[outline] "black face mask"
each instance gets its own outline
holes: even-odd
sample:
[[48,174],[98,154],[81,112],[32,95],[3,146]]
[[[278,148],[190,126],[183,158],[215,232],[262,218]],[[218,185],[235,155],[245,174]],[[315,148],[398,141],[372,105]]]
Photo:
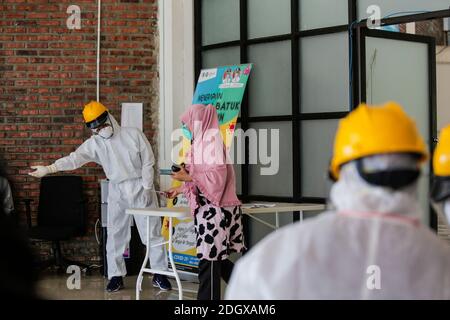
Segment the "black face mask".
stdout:
[[369,184],[381,187],[385,187],[390,188],[394,190],[398,190],[410,185],[418,179],[420,174],[420,170],[408,169],[399,169],[395,170],[383,171],[373,173],[369,173],[365,172],[363,166],[362,159],[358,159],[360,160],[356,160],[356,165],[359,175]]

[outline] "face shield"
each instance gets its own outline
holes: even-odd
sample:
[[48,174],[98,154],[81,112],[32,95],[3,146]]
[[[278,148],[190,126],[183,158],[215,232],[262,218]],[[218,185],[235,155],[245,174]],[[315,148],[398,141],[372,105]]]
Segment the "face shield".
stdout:
[[109,139],[113,136],[114,132],[114,128],[111,121],[109,117],[109,115],[107,115],[106,119],[99,124],[99,125],[94,128],[91,128],[92,133],[104,139]]
[[420,165],[418,156],[411,154],[383,154],[356,160],[356,165],[359,175],[368,183],[375,186],[389,188],[393,190],[400,190],[416,182],[420,175]]
[[440,176],[434,178],[433,185],[431,191],[431,204],[433,208],[439,217],[448,225],[450,225],[450,177],[438,177]]
[[363,163],[357,164],[358,160],[351,161],[343,165],[340,169],[339,179],[332,185],[330,193],[330,199],[334,209],[340,212],[363,212],[397,214],[401,214],[410,217],[417,218],[421,216],[420,205],[417,198],[417,179],[413,180],[419,170],[420,164],[417,159],[409,154],[401,153],[383,154],[367,157],[360,160]]

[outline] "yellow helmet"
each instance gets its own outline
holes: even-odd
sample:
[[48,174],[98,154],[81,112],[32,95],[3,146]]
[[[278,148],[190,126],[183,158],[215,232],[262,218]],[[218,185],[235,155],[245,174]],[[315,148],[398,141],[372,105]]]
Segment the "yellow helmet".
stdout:
[[335,138],[334,147],[334,151],[330,167],[330,173],[334,179],[338,179],[341,166],[347,162],[368,156],[390,153],[411,153],[418,154],[422,162],[427,159],[427,155],[426,146],[416,127],[415,123],[403,110],[401,106],[394,102],[389,102],[381,106],[369,106],[363,103],[359,106],[346,117],[340,121],[338,129]]
[[99,102],[96,101],[92,101],[86,105],[85,106],[83,110],[83,114],[84,120],[88,128],[93,129],[104,123],[107,119],[108,114],[108,110],[104,105]]
[[434,152],[433,157],[433,167],[434,175],[433,184],[431,190],[431,198],[436,202],[440,202],[445,200],[450,197],[450,125],[441,130],[439,137],[438,143]]
[[433,170],[435,175],[443,177],[450,176],[450,125],[441,130],[439,137],[438,143],[434,152],[433,159]]

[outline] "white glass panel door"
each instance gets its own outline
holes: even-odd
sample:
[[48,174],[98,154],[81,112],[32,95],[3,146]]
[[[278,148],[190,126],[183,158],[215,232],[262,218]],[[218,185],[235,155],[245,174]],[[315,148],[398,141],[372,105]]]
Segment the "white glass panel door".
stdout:
[[[362,88],[362,100],[370,104],[382,104],[388,101],[395,101],[401,104],[406,112],[414,119],[426,143],[431,144],[436,133],[431,131],[430,124],[435,128],[434,123],[435,119],[431,119],[436,107],[430,98],[435,95],[435,88],[431,87],[430,75],[435,76],[435,65],[430,64],[430,52],[434,55],[435,44],[433,38],[414,35],[372,30],[364,32],[362,42],[365,49],[363,53]],[[429,225],[429,213],[428,188],[430,176],[429,164],[425,164],[422,169],[423,173],[419,183],[419,196],[424,214],[423,222]]]

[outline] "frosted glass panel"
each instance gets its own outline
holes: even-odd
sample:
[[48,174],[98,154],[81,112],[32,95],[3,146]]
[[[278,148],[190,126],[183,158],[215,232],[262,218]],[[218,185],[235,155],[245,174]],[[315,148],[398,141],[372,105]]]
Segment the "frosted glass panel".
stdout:
[[205,51],[202,56],[203,61],[202,62],[203,68],[209,68],[227,65],[232,65],[240,63],[240,47],[226,47],[228,48],[223,48]]
[[250,108],[249,111],[250,116],[284,115],[288,115],[292,113],[292,97],[291,92],[292,88],[291,67],[291,48],[290,41],[276,42],[249,46],[249,61],[255,64],[250,78],[249,89]]
[[[249,151],[250,160],[257,157],[258,163],[249,165],[249,195],[256,195],[279,196],[292,196],[292,127],[290,122],[263,122],[259,123],[252,123],[251,128],[258,130],[258,145],[252,136],[253,141],[250,140],[250,153]],[[267,138],[264,138],[259,129],[279,129],[279,138],[272,142],[271,135],[271,130],[267,130]],[[278,169],[275,175],[262,175],[261,168],[270,168],[274,170]],[[267,143],[267,152],[262,152],[260,140]],[[265,161],[264,159],[267,154],[272,159]],[[261,162],[268,162],[271,164],[262,165]],[[258,148],[251,148],[258,146]]]
[[448,103],[450,100],[450,92],[449,88],[450,78],[450,64],[443,62],[446,60],[441,60],[443,61],[437,63],[437,100],[437,125],[439,130],[447,126],[450,122],[450,109]]
[[340,0],[300,0],[299,8],[300,14],[300,30],[308,30],[318,28],[334,26],[348,24],[348,2]]
[[395,16],[407,15],[421,13],[416,11],[432,11],[448,9],[450,6],[450,0],[382,0],[358,0],[358,19],[365,19],[371,15],[366,12],[368,7],[371,5],[378,5],[381,10],[381,16],[385,17],[394,13],[402,13]]
[[399,102],[405,109],[416,121],[420,129],[421,134],[428,140],[428,125],[429,113],[428,108],[429,104],[428,99],[428,44],[378,38],[366,37],[366,82],[367,102],[377,104],[392,100]]
[[349,111],[349,83],[348,79],[349,69],[349,60],[348,38],[347,33],[338,33],[334,34],[302,38],[301,43],[301,79],[300,83],[302,110],[303,113]]
[[301,176],[302,196],[307,197],[328,197],[329,191],[331,186],[331,182],[328,178],[328,168],[332,153],[333,143],[339,120],[306,120],[301,122]]
[[239,0],[202,0],[202,44],[205,45],[235,40],[239,40],[240,35],[239,12]]
[[290,0],[248,0],[248,34],[250,39],[256,38],[291,33],[291,27]]
[[[429,142],[429,104],[428,100],[429,96],[428,81],[428,46],[422,43],[367,37],[366,40],[366,81],[367,103],[381,104],[387,101],[392,100],[396,101],[401,104],[409,115],[414,118],[422,135],[427,143]],[[429,168],[425,165],[423,168],[424,175],[420,181],[420,198],[425,215],[423,221],[428,224],[428,184]]]

